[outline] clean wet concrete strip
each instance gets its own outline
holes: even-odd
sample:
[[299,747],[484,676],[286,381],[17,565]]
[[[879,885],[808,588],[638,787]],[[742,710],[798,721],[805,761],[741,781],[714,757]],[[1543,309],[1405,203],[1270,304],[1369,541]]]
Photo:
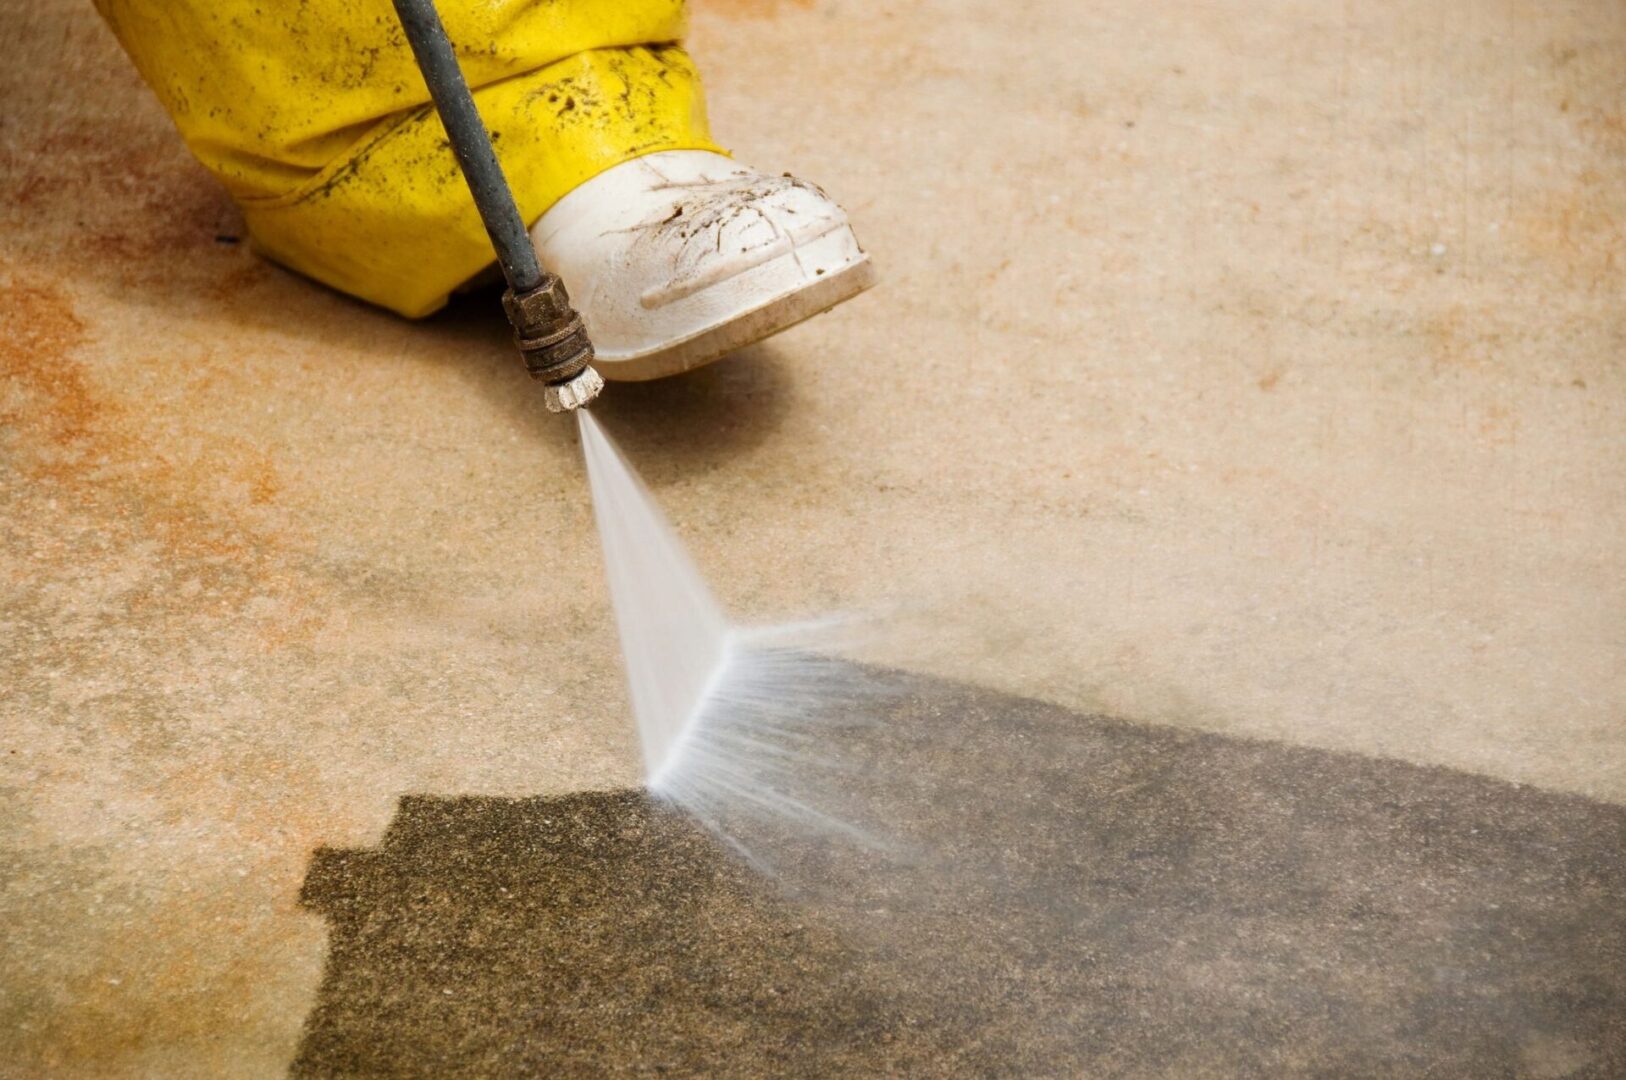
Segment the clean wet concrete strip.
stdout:
[[821,718],[835,756],[865,768],[841,771],[823,794],[886,841],[884,850],[746,818],[730,834],[775,869],[769,876],[682,813],[633,790],[523,799],[407,797],[376,849],[318,851],[305,883],[304,902],[329,920],[331,954],[294,1069],[298,1075],[753,1075],[1614,1076],[1626,1066],[1626,809],[1439,768],[1111,720],[930,678],[870,673],[876,715]]

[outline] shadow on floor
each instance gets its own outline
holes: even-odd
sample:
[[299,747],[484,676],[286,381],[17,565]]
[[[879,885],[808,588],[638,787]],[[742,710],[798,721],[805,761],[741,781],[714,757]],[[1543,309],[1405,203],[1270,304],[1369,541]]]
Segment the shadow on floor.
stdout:
[[[649,463],[651,485],[658,487],[669,478],[686,476],[732,458],[758,444],[777,429],[794,406],[790,364],[773,339],[743,348],[723,359],[681,375],[645,382],[611,382],[592,409],[634,459]],[[499,291],[487,289],[455,296],[446,308],[413,327],[425,337],[424,356],[431,363],[452,363],[491,403],[497,415],[506,415],[546,447],[575,439],[576,427],[569,419],[546,412],[539,388],[526,374],[501,308]]]
[[[198,305],[198,332],[229,341],[245,329],[274,331],[301,349],[377,355],[381,364],[409,378],[415,366],[450,370],[492,406],[492,415],[506,419],[545,456],[533,458],[523,449],[516,460],[535,468],[578,458],[575,423],[545,410],[540,385],[528,377],[494,287],[454,295],[445,308],[422,320],[407,320],[303,278],[236,245],[223,250],[209,242],[205,224],[209,214],[231,212],[229,201],[216,212],[201,195],[200,220],[188,226],[190,264],[210,266],[216,273],[185,299]],[[754,344],[693,372],[643,383],[611,383],[594,408],[629,453],[650,464],[652,485],[702,472],[754,448],[779,428],[794,406],[794,357],[774,340]],[[178,285],[168,276],[112,277],[104,285],[122,298],[173,315]],[[300,378],[297,364],[276,376],[290,394]]]
[[751,850],[771,853],[778,877],[760,875],[705,829],[636,791],[527,799],[407,797],[378,849],[317,852],[302,896],[331,923],[331,957],[294,1069],[297,1075],[1053,1075],[1622,1076],[1626,1062],[1626,809],[1439,769],[1112,721],[927,678],[868,674],[888,684],[879,723],[831,724],[828,737],[851,763],[839,798],[855,819],[887,822],[891,854],[761,822],[743,825]]

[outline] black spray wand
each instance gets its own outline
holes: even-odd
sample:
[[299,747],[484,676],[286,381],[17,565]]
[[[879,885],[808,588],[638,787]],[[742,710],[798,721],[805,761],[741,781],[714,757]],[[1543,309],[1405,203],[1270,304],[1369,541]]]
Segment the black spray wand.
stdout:
[[394,0],[395,8],[497,256],[508,287],[502,300],[529,372],[545,384],[544,399],[549,411],[566,412],[590,403],[603,389],[603,380],[590,365],[594,352],[579,314],[571,306],[563,281],[542,267],[432,0]]

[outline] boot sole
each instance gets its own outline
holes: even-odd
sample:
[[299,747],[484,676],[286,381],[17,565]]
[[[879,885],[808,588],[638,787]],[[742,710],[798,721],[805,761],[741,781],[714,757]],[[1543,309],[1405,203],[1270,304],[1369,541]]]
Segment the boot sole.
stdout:
[[645,381],[674,375],[706,365],[730,353],[778,333],[827,310],[869,288],[877,280],[873,264],[866,253],[854,261],[805,286],[771,299],[759,306],[652,351],[627,357],[601,356],[594,365],[607,381]]

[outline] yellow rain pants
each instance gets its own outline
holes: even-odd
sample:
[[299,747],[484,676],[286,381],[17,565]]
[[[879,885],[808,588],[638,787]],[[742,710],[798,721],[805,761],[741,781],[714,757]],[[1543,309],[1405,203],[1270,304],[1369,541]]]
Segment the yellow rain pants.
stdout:
[[[96,0],[96,5],[167,110],[195,156],[224,183],[243,210],[253,242],[268,256],[321,282],[414,318],[443,306],[450,292],[494,261],[494,255],[389,0]],[[670,149],[719,149],[710,140],[698,75],[678,43],[685,29],[683,0],[441,0],[437,5],[525,220],[531,224],[570,189],[610,167],[643,154]]]

